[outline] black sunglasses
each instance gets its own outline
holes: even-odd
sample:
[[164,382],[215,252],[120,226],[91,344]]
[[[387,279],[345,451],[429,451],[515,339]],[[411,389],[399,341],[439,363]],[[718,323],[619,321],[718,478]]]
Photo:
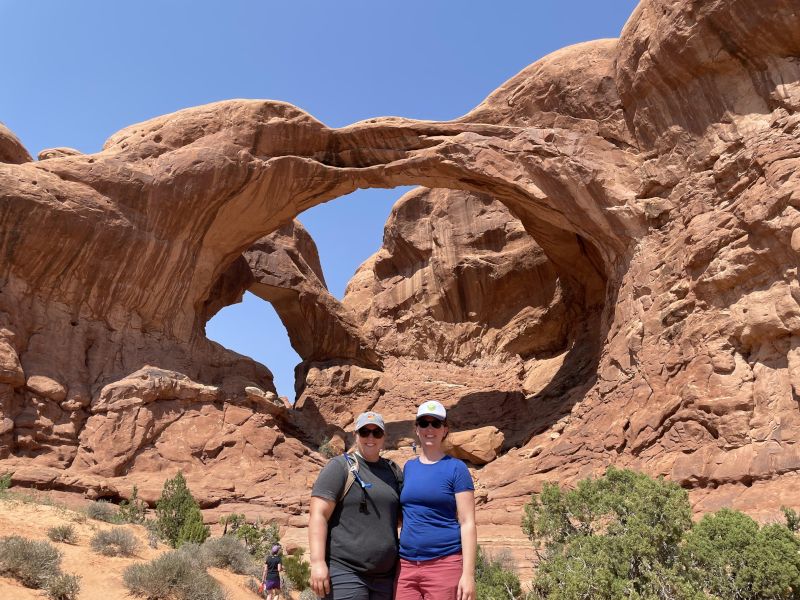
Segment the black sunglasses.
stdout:
[[443,423],[441,420],[435,419],[419,419],[415,421],[418,428],[426,428],[430,426],[436,429],[442,428]]
[[360,437],[365,438],[371,434],[375,439],[379,439],[383,438],[384,434],[383,430],[377,427],[371,428],[365,426],[358,429],[357,432]]

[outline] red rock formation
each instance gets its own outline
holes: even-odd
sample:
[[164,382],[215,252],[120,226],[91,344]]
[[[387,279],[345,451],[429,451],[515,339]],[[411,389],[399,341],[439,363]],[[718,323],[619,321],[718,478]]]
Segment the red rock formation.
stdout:
[[[393,208],[384,232],[384,246],[359,269],[347,289],[343,303],[363,331],[362,337],[382,357],[381,366],[366,368],[341,360],[315,361],[303,354],[305,377],[295,416],[305,431],[316,432],[316,440],[334,436],[343,437],[358,413],[373,408],[388,417],[390,445],[406,446],[411,443],[413,414],[422,397],[437,398],[451,408],[450,421],[456,429],[464,430],[466,441],[475,438],[468,432],[490,424],[504,432],[498,437],[509,445],[524,443],[531,435],[534,420],[518,418],[530,411],[526,399],[526,371],[561,364],[574,336],[569,334],[567,320],[573,322],[573,333],[581,330],[581,307],[565,302],[567,295],[550,261],[505,206],[485,194],[422,188],[406,194]],[[485,450],[495,458],[496,448]]]
[[[504,434],[506,453],[478,471],[481,522],[518,524],[520,504],[547,479],[569,482],[613,463],[671,477],[687,486],[701,510],[728,503],[763,516],[789,500],[800,470],[800,294],[796,278],[800,245],[800,66],[800,6],[797,1],[714,0],[709,2],[644,0],[618,39],[586,43],[556,52],[522,71],[462,119],[442,124],[383,117],[333,131],[289,104],[261,101],[230,101],[189,109],[126,128],[92,156],[58,152],[36,163],[8,131],[0,130],[0,453],[18,481],[112,495],[137,480],[150,486],[181,466],[207,505],[222,501],[268,501],[275,511],[297,515],[321,459],[296,439],[319,432],[320,415],[333,433],[367,405],[394,416],[392,439],[402,443],[410,431],[410,407],[422,396],[444,400],[461,429],[494,426]],[[240,294],[260,255],[248,254],[249,276],[239,258],[248,247],[310,207],[365,186],[425,185],[398,204],[384,248],[361,269],[341,305],[325,295],[322,277],[306,258],[295,279],[270,267],[249,283],[277,303],[304,360],[299,414],[285,413],[263,399],[274,392],[268,370],[205,339],[202,326],[214,311]],[[302,234],[283,231],[262,256],[302,249]],[[501,202],[518,221],[500,215]],[[239,259],[239,276],[226,270]]]

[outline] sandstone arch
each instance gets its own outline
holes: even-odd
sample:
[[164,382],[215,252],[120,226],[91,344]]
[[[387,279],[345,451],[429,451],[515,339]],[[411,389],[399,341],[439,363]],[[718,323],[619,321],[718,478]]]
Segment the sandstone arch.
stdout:
[[[412,184],[490,195],[510,209],[551,260],[596,343],[582,385],[557,390],[570,413],[549,420],[543,430],[480,471],[484,518],[498,520],[549,477],[568,480],[617,463],[672,477],[691,489],[701,508],[723,499],[767,513],[766,490],[778,505],[798,476],[798,339],[800,335],[798,158],[799,56],[797,1],[786,0],[765,6],[753,0],[680,1],[644,0],[618,39],[587,43],[559,51],[524,70],[462,119],[443,123],[378,118],[333,131],[293,106],[277,102],[237,100],[182,111],[121,130],[96,155],[64,155],[33,163],[12,135],[2,131],[0,238],[0,399],[3,416],[0,451],[27,482],[99,490],[127,474],[152,473],[161,460],[198,467],[208,502],[265,498],[268,480],[295,491],[292,510],[301,511],[301,488],[321,460],[290,434],[287,414],[262,402],[272,390],[269,371],[206,341],[201,332],[225,269],[253,243],[309,207],[362,187]],[[214,469],[262,460],[281,456],[291,468],[233,489]],[[263,395],[247,396],[241,391],[251,383],[263,389]]]

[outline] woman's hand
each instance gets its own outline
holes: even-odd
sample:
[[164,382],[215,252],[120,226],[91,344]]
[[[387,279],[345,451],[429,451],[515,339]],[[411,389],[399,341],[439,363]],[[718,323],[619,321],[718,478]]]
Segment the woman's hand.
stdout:
[[325,560],[326,550],[326,539],[328,528],[328,521],[336,505],[335,501],[319,497],[312,497],[310,502],[309,519],[309,541],[311,572],[311,588],[318,597],[324,597],[330,593],[331,586],[328,568]]
[[459,581],[456,600],[475,600],[476,596],[475,588],[476,588],[474,577],[468,574],[463,574]]
[[330,579],[327,564],[323,561],[316,561],[311,564],[311,571],[310,578],[311,588],[318,597],[322,598],[326,596],[330,593]]

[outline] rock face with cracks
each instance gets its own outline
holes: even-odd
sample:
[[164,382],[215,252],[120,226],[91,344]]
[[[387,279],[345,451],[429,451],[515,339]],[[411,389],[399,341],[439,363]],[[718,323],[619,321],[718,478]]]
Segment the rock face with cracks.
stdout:
[[[466,116],[448,123],[379,118],[332,130],[291,104],[241,99],[192,108],[129,127],[110,137],[101,152],[84,156],[62,147],[32,158],[10,131],[0,127],[0,470],[13,470],[16,483],[85,491],[94,496],[126,496],[134,482],[152,500],[166,477],[181,468],[204,506],[236,502],[263,503],[265,513],[301,525],[310,482],[324,460],[311,449],[326,435],[343,439],[356,414],[367,407],[385,412],[397,456],[406,456],[415,405],[422,397],[443,400],[450,410],[458,453],[478,465],[479,522],[517,526],[521,504],[546,481],[571,482],[615,464],[669,477],[690,489],[698,511],[727,504],[769,518],[800,484],[800,289],[797,282],[800,238],[800,1],[643,0],[617,39],[588,42],[553,53],[520,72]],[[293,219],[304,210],[362,187],[424,186],[400,199],[386,227],[384,245],[356,274],[342,303],[328,294],[311,239]],[[238,299],[246,288],[275,304],[303,361],[297,372],[298,403],[292,411],[276,404],[269,370],[206,339],[203,324],[220,308]]]

